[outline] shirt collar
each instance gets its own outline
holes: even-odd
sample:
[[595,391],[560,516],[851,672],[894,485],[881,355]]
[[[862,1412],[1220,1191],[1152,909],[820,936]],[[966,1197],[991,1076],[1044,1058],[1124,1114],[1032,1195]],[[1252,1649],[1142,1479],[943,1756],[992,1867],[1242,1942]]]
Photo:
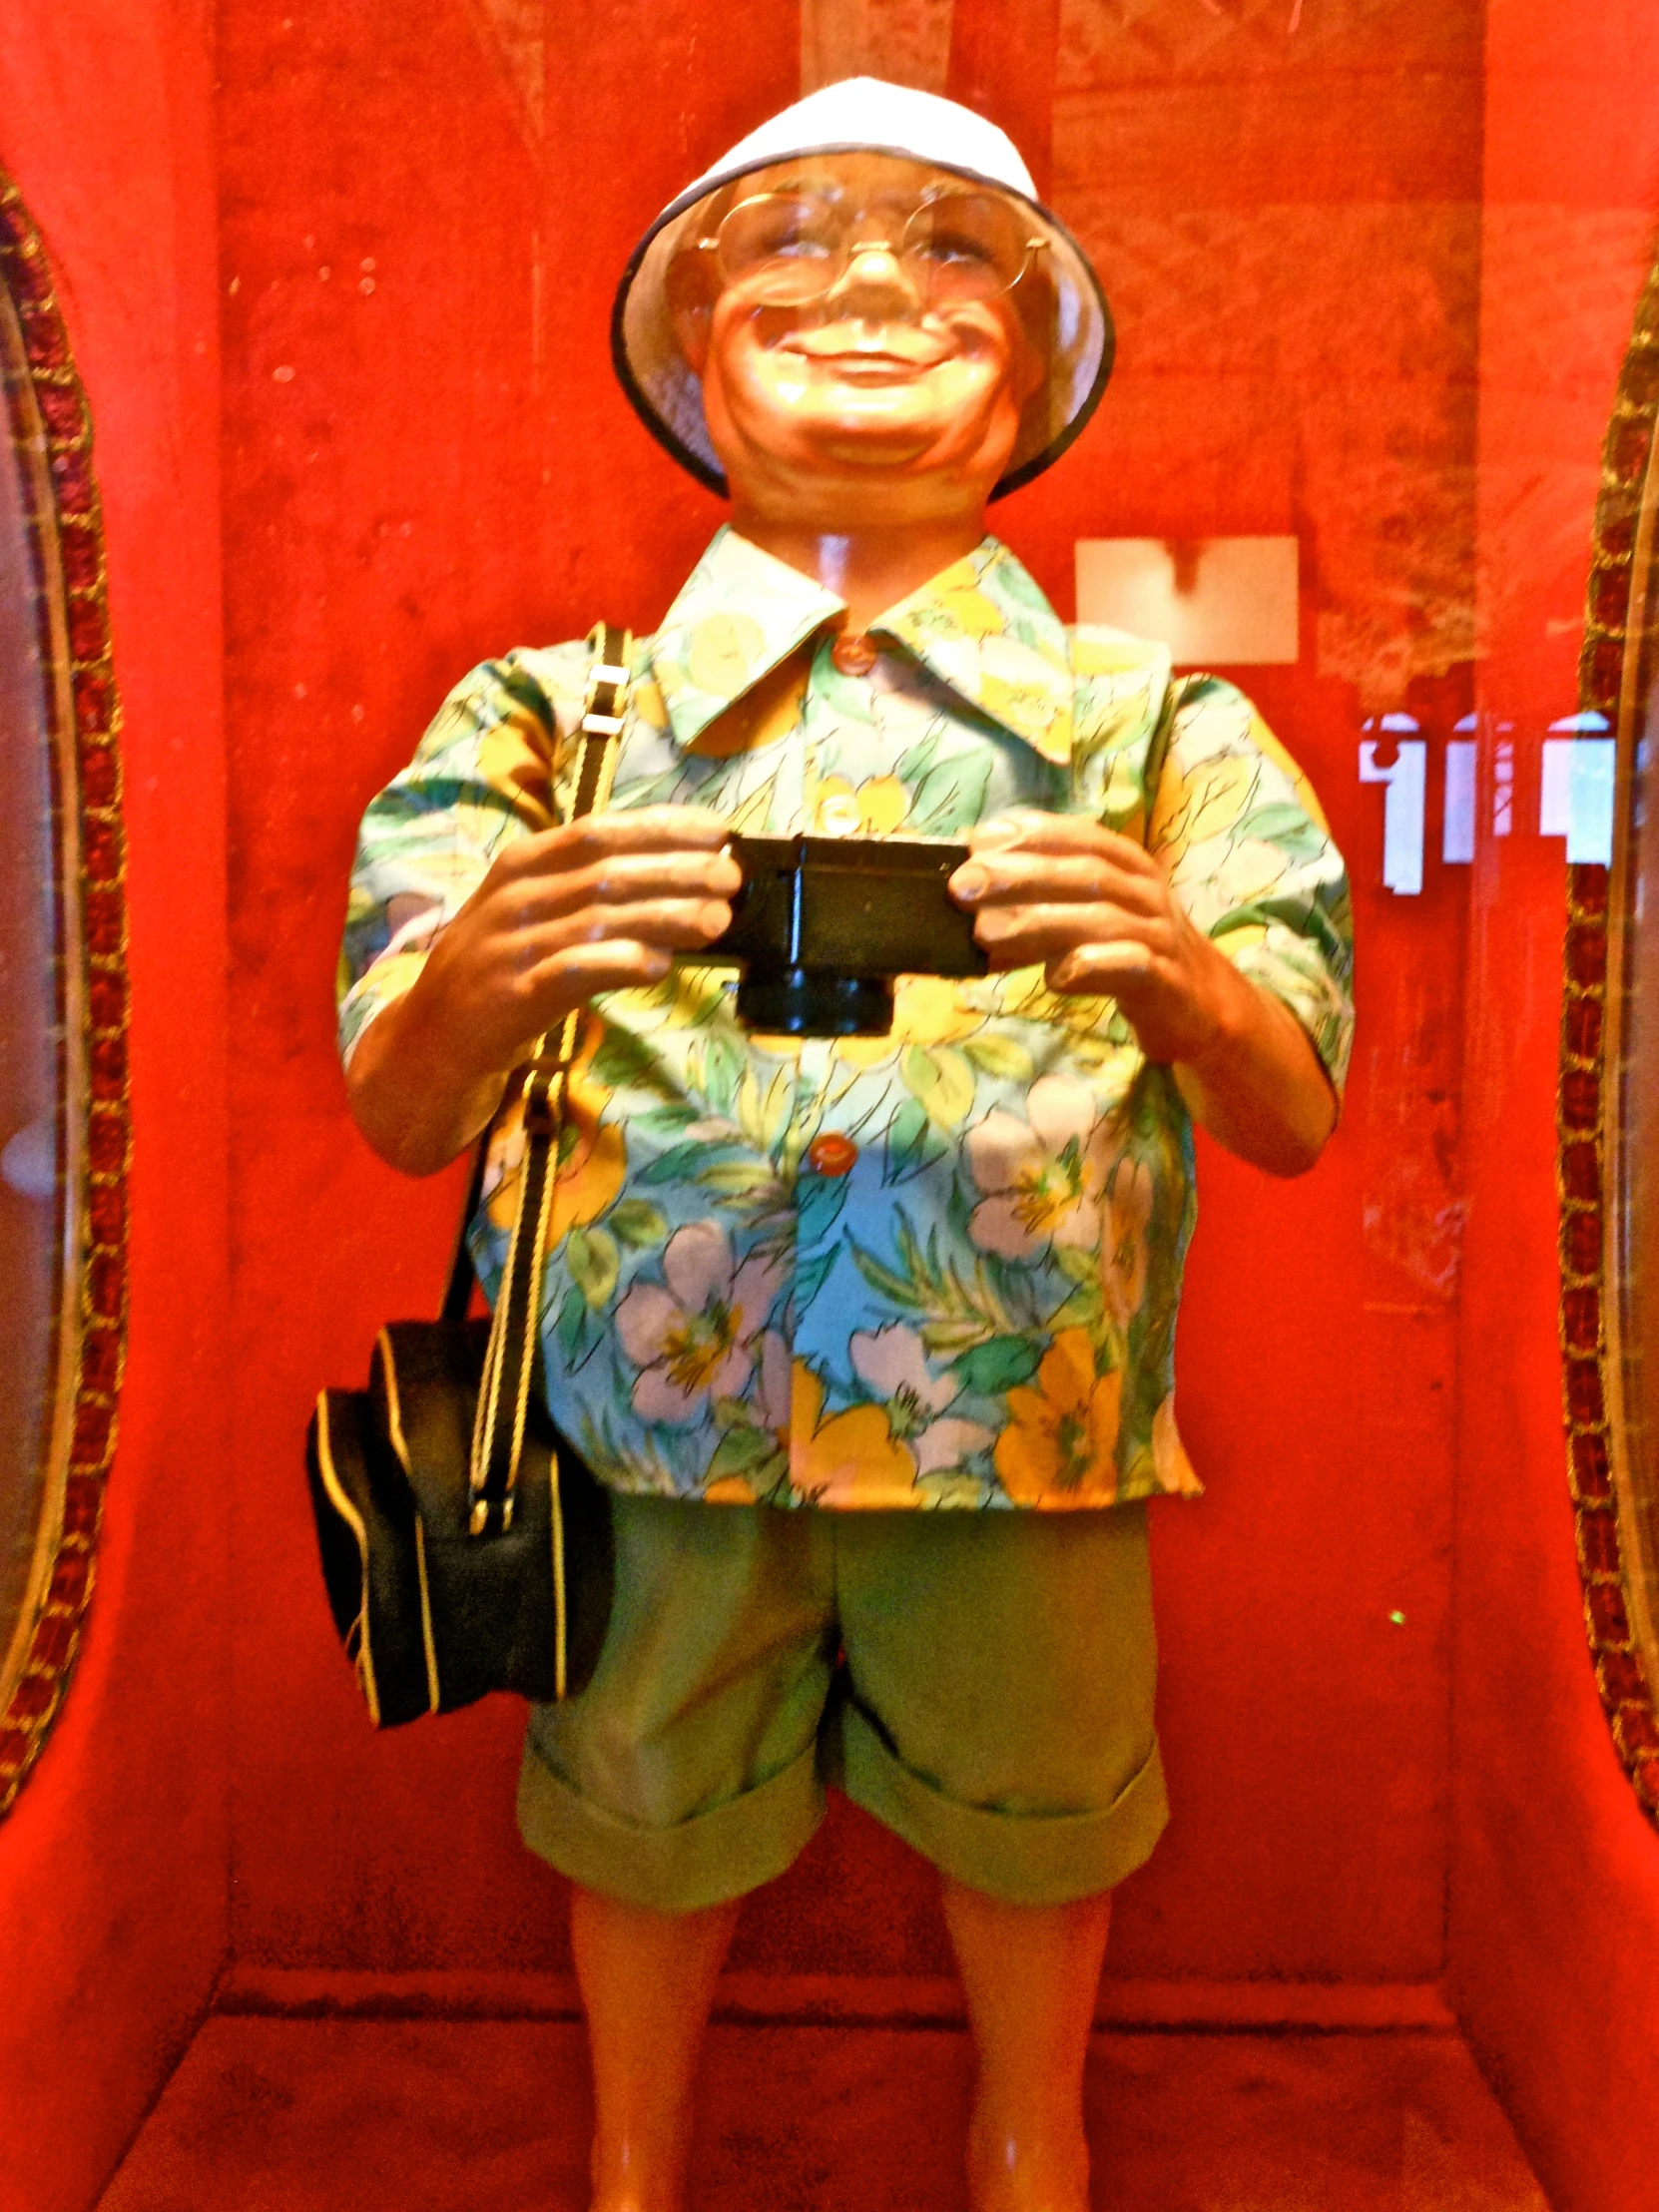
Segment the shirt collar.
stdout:
[[[962,700],[1055,763],[1065,763],[1071,752],[1073,679],[1067,633],[1034,580],[1001,542],[987,536],[980,545],[879,616],[870,629],[900,645]],[[723,525],[683,586],[651,644],[651,661],[677,744],[687,749],[721,713],[811,636],[845,612],[845,601]]]
[[677,744],[689,748],[723,711],[818,630],[845,611],[844,601],[724,525],[717,533],[673,603],[651,646],[651,662]]
[[871,629],[898,642],[958,696],[1053,763],[1066,764],[1072,749],[1073,677],[1068,635],[1043,593],[1020,562],[997,539],[987,536],[976,548],[876,619]]

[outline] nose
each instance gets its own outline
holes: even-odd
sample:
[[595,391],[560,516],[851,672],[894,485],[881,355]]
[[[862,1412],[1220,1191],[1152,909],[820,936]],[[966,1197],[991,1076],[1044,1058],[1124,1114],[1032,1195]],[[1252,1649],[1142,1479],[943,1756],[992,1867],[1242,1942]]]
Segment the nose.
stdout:
[[872,319],[918,311],[920,303],[918,290],[905,266],[887,243],[871,242],[851,247],[846,267],[827,296],[830,302],[845,313]]

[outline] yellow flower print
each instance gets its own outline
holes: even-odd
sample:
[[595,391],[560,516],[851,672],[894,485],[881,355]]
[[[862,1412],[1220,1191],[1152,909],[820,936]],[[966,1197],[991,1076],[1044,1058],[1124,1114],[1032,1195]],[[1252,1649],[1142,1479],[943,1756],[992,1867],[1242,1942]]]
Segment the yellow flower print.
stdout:
[[811,675],[811,655],[797,653],[766,673],[704,728],[688,750],[700,758],[729,759],[745,752],[757,750],[789,734],[799,722]]
[[1148,1234],[1154,1203],[1153,1179],[1148,1164],[1125,1155],[1116,1162],[1106,1181],[1108,1249],[1104,1257],[1102,1289],[1106,1305],[1121,1329],[1126,1331],[1144,1299],[1148,1268]]
[[829,1507],[917,1507],[922,1501],[915,1484],[916,1460],[908,1446],[893,1437],[885,1407],[868,1404],[856,1405],[823,1420],[824,1385],[817,1372],[805,1361],[794,1362],[791,1424],[791,1483],[797,1492]]
[[712,614],[696,625],[686,642],[684,668],[693,686],[718,698],[733,699],[749,685],[751,675],[765,651],[765,635],[758,621],[742,613]]
[[984,1011],[964,1002],[952,979],[925,975],[904,975],[895,979],[895,1008],[892,1029],[885,1037],[836,1039],[832,1047],[834,1059],[865,1070],[893,1057],[908,1044],[924,1049],[955,1043],[984,1026]]
[[[935,603],[954,625],[969,636],[981,639],[1000,636],[1006,628],[1006,616],[993,600],[979,588],[977,574],[971,563],[964,561],[938,579]],[[963,578],[960,584],[947,580],[958,574]]]
[[1010,1420],[997,1439],[992,1459],[1004,1488],[1015,1503],[1049,1508],[1099,1506],[1112,1502],[1116,1494],[1115,1450],[1119,1427],[1122,1380],[1120,1372],[1097,1378],[1089,1333],[1080,1327],[1060,1331],[1039,1366],[1036,1388],[1017,1384],[1006,1393]]
[[594,1222],[610,1207],[622,1188],[626,1166],[626,1147],[622,1132],[614,1126],[598,1124],[597,1116],[573,1094],[565,1123],[566,1130],[575,1129],[576,1143],[557,1173],[548,1249],[556,1249],[572,1228]]
[[480,780],[499,793],[510,796],[514,813],[529,830],[540,833],[554,826],[552,781],[554,744],[548,730],[526,710],[516,710],[486,730],[478,740],[477,771]]
[[827,835],[889,835],[900,827],[908,807],[908,793],[900,780],[889,774],[864,780],[855,789],[845,777],[833,775],[821,780],[814,815],[816,830]]
[[629,711],[650,728],[660,731],[668,729],[669,721],[666,703],[654,676],[646,675],[636,679],[631,688],[628,701]]
[[1073,680],[1069,667],[1010,637],[987,639],[981,647],[978,700],[987,712],[1025,733],[1045,759],[1061,764],[1069,760],[1073,738],[1072,707]]
[[1220,835],[1244,813],[1259,772],[1259,763],[1246,757],[1233,756],[1201,761],[1185,772],[1172,761],[1161,780],[1154,806],[1148,842],[1150,849],[1159,854],[1171,870],[1187,848]]

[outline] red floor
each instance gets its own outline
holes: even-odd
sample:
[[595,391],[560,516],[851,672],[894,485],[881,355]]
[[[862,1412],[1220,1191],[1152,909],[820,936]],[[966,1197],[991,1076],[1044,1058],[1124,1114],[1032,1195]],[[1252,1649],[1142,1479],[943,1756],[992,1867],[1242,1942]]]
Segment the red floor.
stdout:
[[[310,2019],[221,2015],[205,2025],[101,2204],[109,2212],[581,2212],[588,2104],[580,2028],[564,2021]],[[1506,2123],[1460,2042],[1450,2034],[1211,2034],[1099,2033],[1089,2081],[1096,2206],[1115,2212],[1549,2212]],[[744,2026],[712,2031],[694,2207],[713,2212],[959,2212],[965,2201],[957,2163],[969,2087],[969,2046],[959,2030]]]

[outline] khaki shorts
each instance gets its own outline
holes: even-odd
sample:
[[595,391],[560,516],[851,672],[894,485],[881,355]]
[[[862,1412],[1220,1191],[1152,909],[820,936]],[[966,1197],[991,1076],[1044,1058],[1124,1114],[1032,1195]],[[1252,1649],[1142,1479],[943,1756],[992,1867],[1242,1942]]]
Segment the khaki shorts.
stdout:
[[792,1510],[616,1496],[617,1604],[594,1680],[579,1697],[532,1712],[519,1793],[520,1830],[531,1848],[583,1886],[659,1911],[688,1911],[742,1896],[787,1869],[820,1824],[830,1781],[953,1878],[1007,1902],[1056,1905],[1110,1888],[1146,1860],[1169,1816],[1152,1715],[1156,1665],[1144,1504],[1072,1512]]

